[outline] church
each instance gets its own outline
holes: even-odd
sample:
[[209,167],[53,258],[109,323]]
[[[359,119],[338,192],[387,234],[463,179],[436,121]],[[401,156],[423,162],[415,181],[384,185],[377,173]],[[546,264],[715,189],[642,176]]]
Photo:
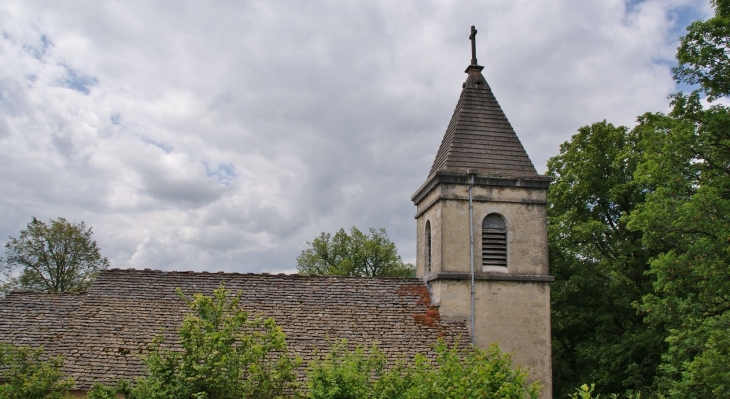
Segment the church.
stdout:
[[472,57],[456,108],[426,180],[411,197],[416,207],[417,251],[416,278],[323,277],[277,274],[186,272],[120,269],[102,271],[90,289],[83,293],[47,293],[13,292],[0,301],[0,341],[44,347],[49,354],[65,357],[63,371],[77,382],[73,395],[82,398],[95,382],[109,384],[121,378],[131,380],[145,372],[140,357],[157,334],[173,344],[187,307],[174,291],[179,287],[187,296],[200,292],[208,295],[223,282],[230,291],[241,293],[241,306],[248,312],[274,318],[286,333],[289,350],[307,362],[318,351],[326,350],[332,340],[346,339],[351,343],[368,345],[374,342],[391,357],[433,354],[432,345],[441,337],[448,343],[472,344],[484,348],[496,341],[503,351],[512,353],[514,362],[529,368],[530,380],[540,380],[544,387],[540,398],[552,398],[550,307],[550,282],[547,248],[546,193],[551,178],[538,174],[483,75],[476,58],[475,43],[476,28],[471,30]]

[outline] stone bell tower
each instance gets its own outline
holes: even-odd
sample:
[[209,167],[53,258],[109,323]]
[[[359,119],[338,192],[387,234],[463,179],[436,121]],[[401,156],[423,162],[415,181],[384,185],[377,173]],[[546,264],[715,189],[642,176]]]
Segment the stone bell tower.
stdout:
[[476,29],[472,28],[472,58],[459,100],[427,179],[412,197],[417,209],[417,276],[428,282],[433,298],[443,319],[466,320],[474,344],[483,348],[496,341],[503,351],[513,353],[514,362],[530,368],[530,380],[539,379],[545,387],[540,398],[550,398],[552,389],[550,308],[550,284],[554,279],[549,273],[547,247],[546,191],[552,179],[538,174],[511,125],[503,112],[482,73],[483,67],[477,64],[475,46]]

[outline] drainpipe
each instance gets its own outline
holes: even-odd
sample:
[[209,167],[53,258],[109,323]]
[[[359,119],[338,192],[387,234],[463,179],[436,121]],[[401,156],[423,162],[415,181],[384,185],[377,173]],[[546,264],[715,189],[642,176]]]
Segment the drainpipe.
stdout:
[[475,278],[474,255],[474,241],[473,218],[472,188],[474,184],[474,176],[476,172],[469,169],[468,173],[470,177],[469,188],[469,219],[470,241],[470,256],[471,298],[471,342],[473,346],[475,343]]

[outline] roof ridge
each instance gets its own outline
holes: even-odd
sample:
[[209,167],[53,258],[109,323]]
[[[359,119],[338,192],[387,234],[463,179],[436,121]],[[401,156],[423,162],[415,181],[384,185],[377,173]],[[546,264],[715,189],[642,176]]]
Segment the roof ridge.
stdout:
[[87,294],[87,291],[75,292],[68,291],[56,292],[39,291],[27,290],[14,290],[7,293],[5,298],[20,296],[31,295],[43,296],[41,295],[52,296],[83,296]]
[[216,271],[218,272],[183,270],[185,271],[150,269],[139,269],[129,268],[125,269],[119,268],[114,268],[100,271],[100,276],[113,273],[143,273],[161,275],[181,275],[214,276],[232,276],[273,277],[297,278],[304,279],[348,279],[379,280],[386,280],[391,281],[395,280],[416,281],[423,281],[414,277],[389,277],[355,276],[326,276],[308,275],[293,273],[294,274],[259,272],[260,273],[246,272],[238,272]]

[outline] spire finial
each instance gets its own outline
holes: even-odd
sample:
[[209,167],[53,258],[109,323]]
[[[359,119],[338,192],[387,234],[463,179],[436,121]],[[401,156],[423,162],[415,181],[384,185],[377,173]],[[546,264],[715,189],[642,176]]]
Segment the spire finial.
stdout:
[[478,65],[476,55],[476,49],[475,42],[477,31],[478,30],[474,27],[476,26],[471,26],[471,33],[469,37],[469,38],[471,42],[471,48],[472,52],[471,65]]

